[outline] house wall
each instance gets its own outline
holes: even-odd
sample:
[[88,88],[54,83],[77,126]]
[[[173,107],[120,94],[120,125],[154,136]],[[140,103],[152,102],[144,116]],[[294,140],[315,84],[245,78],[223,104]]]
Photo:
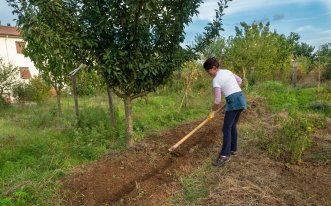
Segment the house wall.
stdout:
[[[17,53],[16,45],[16,41],[20,42],[24,41],[20,38],[16,37],[4,36],[0,36],[0,55],[2,59],[3,57],[4,62],[13,64],[14,66],[21,67],[28,67],[32,76],[36,76],[38,75],[38,71],[34,65],[30,58],[26,57],[22,54]],[[21,79],[20,75],[19,77],[18,75],[18,79]]]
[[[18,72],[17,79],[19,81],[28,81],[31,77],[38,76],[38,71],[34,65],[30,58],[26,57],[20,51],[19,53],[16,44],[16,42],[24,42],[20,35],[19,31],[14,27],[8,26],[4,26],[0,25],[0,57],[3,59],[4,63],[9,63],[17,67],[21,68],[23,69]],[[7,100],[12,101],[14,100],[11,91],[4,91],[5,93],[3,95]]]

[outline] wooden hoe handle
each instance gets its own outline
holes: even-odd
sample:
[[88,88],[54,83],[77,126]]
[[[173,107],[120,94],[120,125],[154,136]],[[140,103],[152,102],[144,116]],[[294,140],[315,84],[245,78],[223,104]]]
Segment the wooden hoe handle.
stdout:
[[174,150],[187,139],[194,133],[199,129],[210,120],[208,118],[206,119],[195,128],[185,136],[183,138],[170,148],[169,149],[170,152]]
[[[168,149],[170,152],[174,150],[181,144],[185,141],[194,133],[209,121],[209,119],[207,118],[202,122],[195,128],[190,132],[174,145],[170,148]],[[225,105],[223,107],[218,109],[215,113],[216,113],[222,109],[223,109]]]

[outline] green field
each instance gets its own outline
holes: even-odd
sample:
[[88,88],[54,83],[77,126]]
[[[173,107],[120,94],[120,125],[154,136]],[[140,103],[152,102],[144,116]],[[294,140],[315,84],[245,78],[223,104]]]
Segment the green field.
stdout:
[[[79,98],[80,112],[80,117],[77,121],[75,114],[73,98],[69,96],[62,98],[63,116],[57,117],[55,99],[36,105],[14,105],[0,111],[0,205],[47,205],[60,204],[62,198],[58,195],[60,186],[59,180],[68,174],[70,170],[79,165],[98,159],[111,151],[121,152],[125,150],[125,131],[123,105],[120,99],[115,98],[116,115],[118,120],[117,130],[110,127],[106,94],[101,94],[97,96]],[[149,95],[147,99],[138,99],[133,102],[134,138],[137,142],[149,135],[163,131],[183,123],[206,117],[213,99],[209,83],[201,84],[188,94],[187,106],[178,111],[182,98],[181,90],[176,91],[171,87],[165,87],[155,93]],[[274,112],[286,111],[290,113],[295,113],[305,121],[307,115],[316,115],[320,121],[325,117],[331,117],[331,108],[330,104],[331,96],[329,92],[323,91],[318,97],[314,88],[294,89],[277,82],[268,82],[253,87],[246,91],[249,102],[260,101],[266,102],[268,108]],[[191,179],[182,179],[183,184],[190,184]],[[207,192],[202,190],[202,194],[197,194],[198,198]],[[319,127],[311,123],[312,127]]]

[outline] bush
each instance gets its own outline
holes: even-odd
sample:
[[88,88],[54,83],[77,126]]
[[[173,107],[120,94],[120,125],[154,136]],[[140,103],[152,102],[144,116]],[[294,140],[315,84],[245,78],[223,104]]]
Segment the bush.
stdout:
[[18,67],[15,66],[9,63],[10,64],[6,64],[2,58],[0,56],[0,97],[4,95],[4,92],[9,91],[11,90],[13,86],[17,83],[17,78],[16,78],[19,72],[19,71]]
[[305,150],[311,146],[312,140],[311,133],[317,128],[321,128],[325,127],[325,119],[314,115],[310,115],[293,112],[288,115],[288,117],[282,117],[278,119],[279,126],[274,133],[266,138],[263,144],[268,153],[277,159],[280,159],[286,162],[292,163],[296,163],[300,162],[302,155]]
[[[78,96],[86,96],[95,95],[95,94],[105,90],[107,88],[106,87],[102,78],[95,72],[87,72],[89,71],[82,70],[77,74],[76,85],[76,92]],[[72,82],[71,79],[68,83],[68,84],[70,88],[70,93],[72,93]]]
[[330,64],[323,70],[322,75],[322,79],[325,80],[331,80],[331,68]]
[[29,84],[22,82],[17,84],[13,87],[13,95],[17,100],[17,101],[21,103],[25,103],[26,101],[30,101],[33,93],[33,89],[32,88]]
[[5,98],[1,96],[0,97],[0,109],[2,109],[7,108],[10,104],[11,103],[7,102]]
[[325,83],[324,89],[326,93],[331,93],[331,80],[330,80],[326,82]]
[[51,95],[50,90],[51,87],[46,84],[40,77],[35,77],[30,80],[29,83],[22,82],[15,85],[13,89],[13,95],[19,102],[23,103],[28,101],[41,102],[43,101]]
[[32,91],[31,101],[41,102],[45,100],[46,99],[51,96],[51,91],[50,93],[51,87],[52,86],[47,85],[45,81],[40,77],[35,77],[30,80],[29,83],[31,85],[32,89],[33,93]]

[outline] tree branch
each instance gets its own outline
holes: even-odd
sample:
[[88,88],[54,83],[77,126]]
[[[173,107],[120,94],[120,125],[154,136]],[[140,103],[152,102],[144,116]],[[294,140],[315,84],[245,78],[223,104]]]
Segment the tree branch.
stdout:
[[131,98],[132,100],[137,98],[147,96],[148,94],[148,92],[146,91],[138,94],[136,94],[131,96]]

